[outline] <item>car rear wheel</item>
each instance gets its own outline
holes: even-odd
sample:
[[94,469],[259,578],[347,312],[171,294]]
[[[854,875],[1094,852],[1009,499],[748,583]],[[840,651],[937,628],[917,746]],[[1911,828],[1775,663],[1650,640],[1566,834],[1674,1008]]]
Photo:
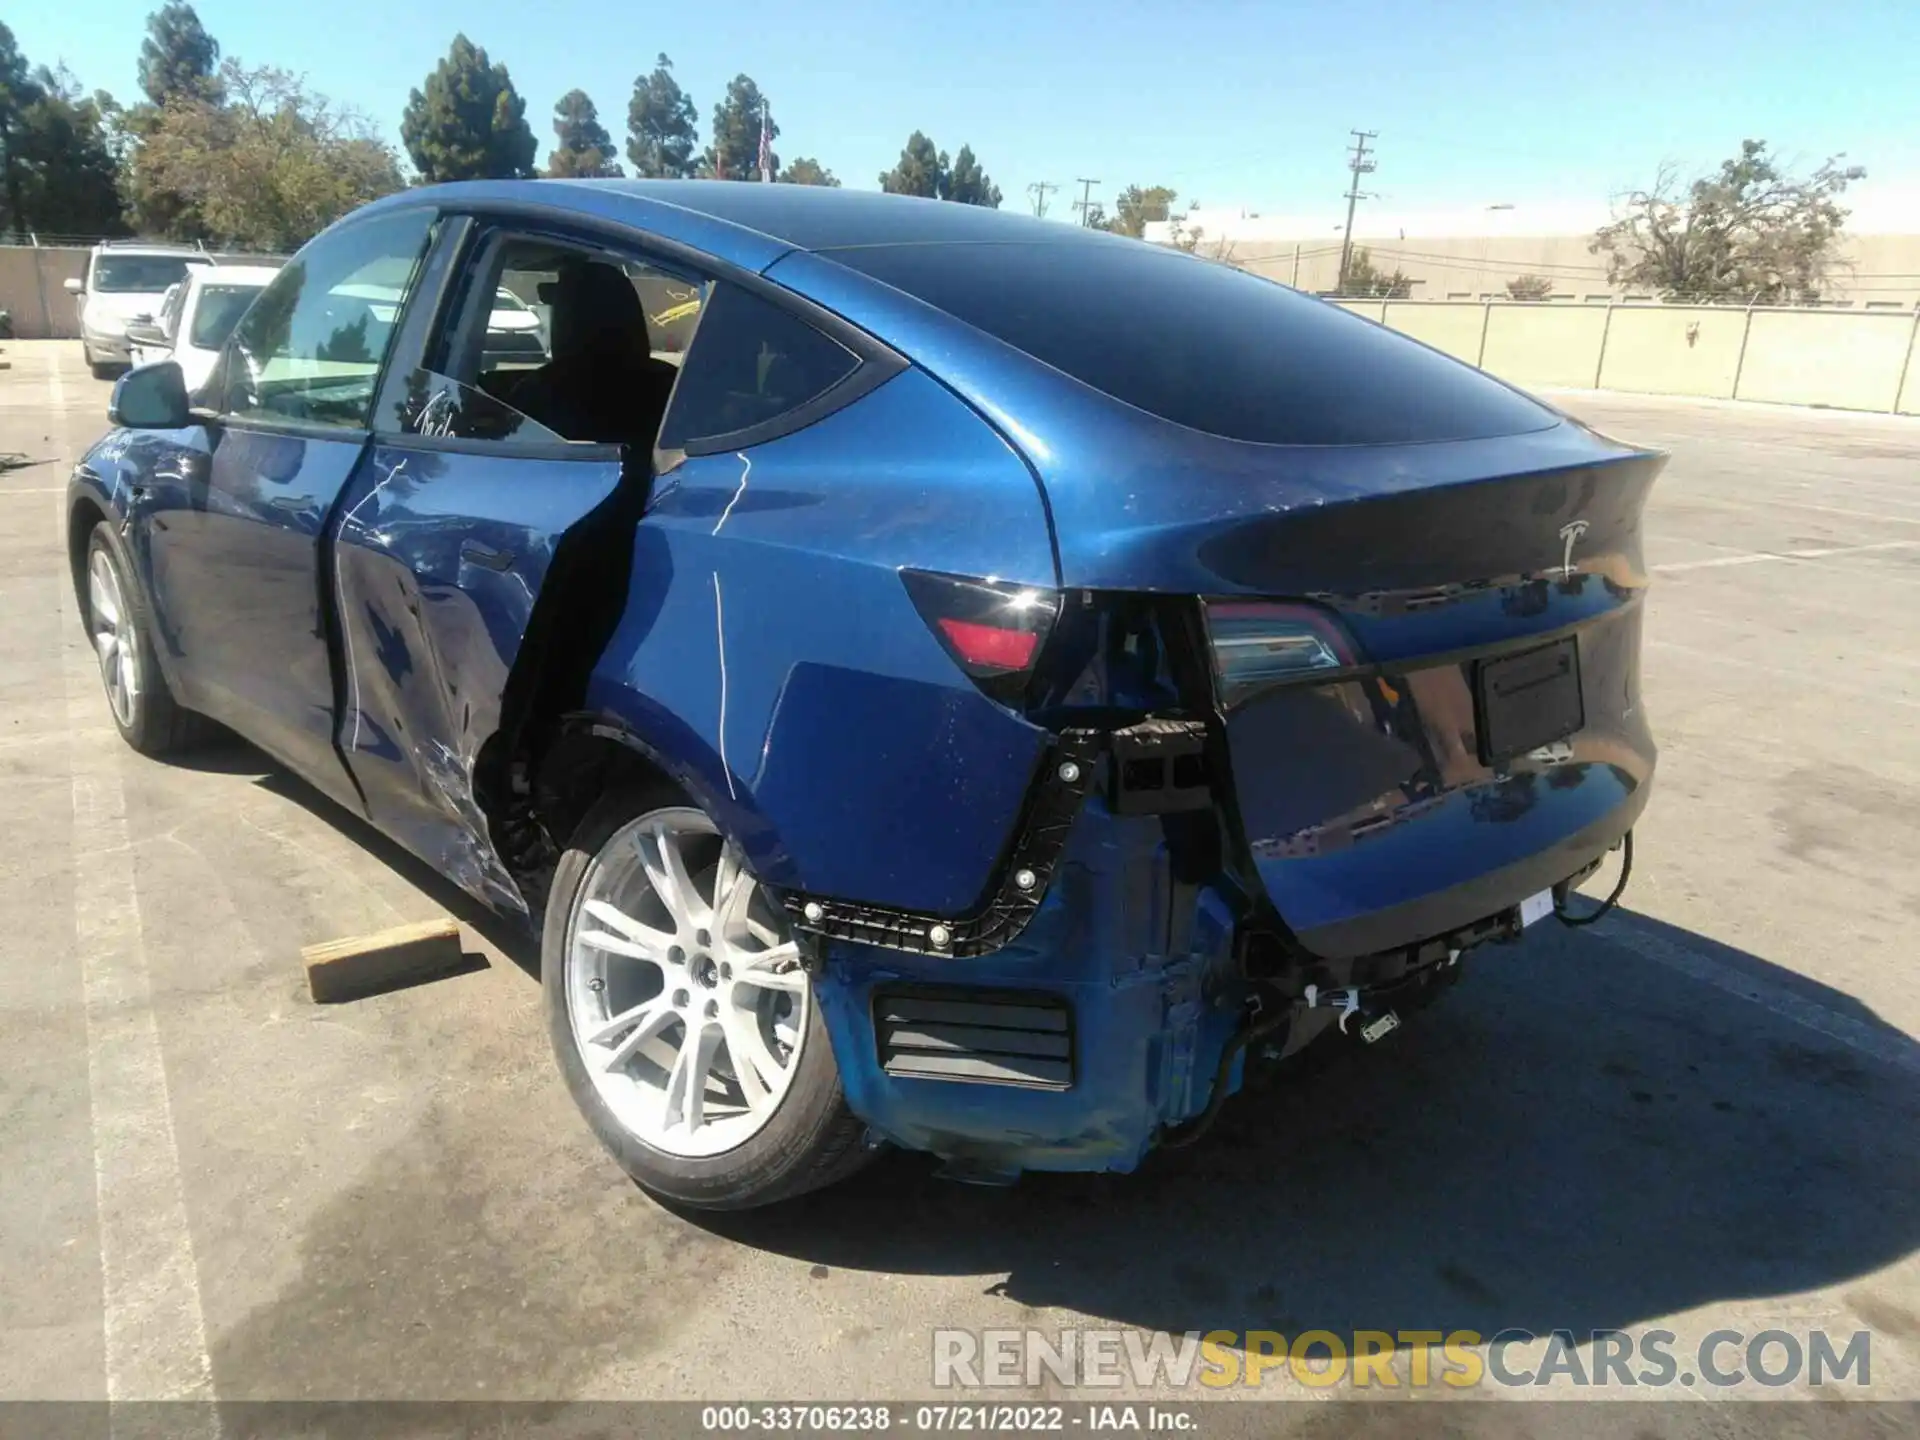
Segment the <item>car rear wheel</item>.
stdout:
[[95,654],[109,711],[124,740],[145,755],[160,756],[186,748],[200,735],[199,717],[176,703],[152,654],[147,609],[137,586],[132,583],[110,538],[106,522],[95,526],[88,544],[84,594],[85,626]]
[[700,1208],[735,1209],[764,1205],[829,1184],[855,1169],[866,1156],[862,1126],[845,1105],[829,1040],[785,912],[706,814],[657,792],[633,791],[606,796],[583,821],[557,868],[546,917],[541,960],[550,1036],[571,1094],[602,1143],[638,1184],[665,1199]]

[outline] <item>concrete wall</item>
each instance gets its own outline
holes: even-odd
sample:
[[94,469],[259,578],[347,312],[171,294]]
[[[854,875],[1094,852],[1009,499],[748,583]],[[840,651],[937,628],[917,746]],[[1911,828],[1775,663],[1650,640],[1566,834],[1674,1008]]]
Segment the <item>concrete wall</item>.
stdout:
[[84,278],[89,252],[86,248],[0,246],[0,308],[11,313],[15,336],[22,339],[78,338],[78,300],[65,292],[64,281],[69,278]]
[[1333,302],[1521,385],[1608,389],[1920,414],[1920,316],[1913,313],[1772,308],[1760,309],[1640,304],[1573,306],[1503,302],[1487,303],[1358,300]]
[[[1602,304],[1627,295],[1607,282],[1605,258],[1589,252],[1590,234],[1429,237],[1370,237],[1359,233],[1354,243],[1367,249],[1373,266],[1384,272],[1403,271],[1413,282],[1412,298],[1429,301],[1507,299],[1506,283],[1522,275],[1541,275],[1551,281],[1553,302]],[[1909,311],[1920,302],[1920,235],[1887,234],[1846,236],[1827,288],[1832,302],[1844,308]],[[1330,292],[1339,285],[1340,237],[1318,234],[1309,239],[1240,238],[1202,233],[1198,251],[1310,292]]]
[[1864,313],[1855,315],[1815,312],[1769,311],[1755,313],[1739,390],[1740,398],[1862,409],[1893,409],[1914,335],[1914,316],[1895,314]]

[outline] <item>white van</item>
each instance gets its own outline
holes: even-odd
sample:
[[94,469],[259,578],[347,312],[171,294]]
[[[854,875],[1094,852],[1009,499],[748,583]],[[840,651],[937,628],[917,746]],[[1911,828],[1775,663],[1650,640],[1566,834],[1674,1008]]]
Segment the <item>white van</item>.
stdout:
[[135,319],[156,319],[168,288],[188,278],[192,268],[212,264],[211,256],[185,247],[110,241],[94,246],[89,255],[86,277],[67,279],[65,289],[79,298],[79,315],[84,357],[97,378],[107,378],[114,370],[131,362],[131,349],[125,330]]

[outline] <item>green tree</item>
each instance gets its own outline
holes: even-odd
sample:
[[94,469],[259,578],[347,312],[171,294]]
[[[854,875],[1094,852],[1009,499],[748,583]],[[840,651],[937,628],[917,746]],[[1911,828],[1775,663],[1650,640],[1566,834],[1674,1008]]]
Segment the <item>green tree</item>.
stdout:
[[1130,185],[1116,197],[1114,213],[1105,226],[1113,233],[1142,239],[1147,222],[1166,221],[1172,219],[1171,208],[1177,198],[1177,192],[1171,187]]
[[396,157],[363,117],[305,89],[298,77],[271,67],[247,68],[229,59],[219,75],[228,103],[179,99],[168,104],[141,145],[141,164],[153,185],[186,197],[203,238],[225,246],[291,251],[341,215],[404,184]]
[[[771,121],[765,98],[752,78],[740,73],[729,83],[725,98],[714,106],[711,141],[703,158],[702,173],[710,178],[734,180],[758,179],[759,170],[758,155],[763,122],[770,142],[780,134],[778,125]],[[777,175],[779,168],[778,156],[770,152],[771,168]]]
[[1402,299],[1411,296],[1413,283],[1398,266],[1390,275],[1377,269],[1368,248],[1356,245],[1350,254],[1346,277],[1334,293],[1341,296]]
[[117,166],[99,103],[84,97],[66,69],[31,71],[10,29],[0,23],[0,208],[0,230],[24,238],[27,234],[94,237],[125,232],[117,184]]
[[91,237],[124,234],[126,229],[118,186],[119,174],[100,100],[82,95],[70,72],[41,68],[34,77],[40,95],[22,114],[18,149],[27,181],[21,199],[28,227],[39,234]]
[[963,145],[953,160],[940,198],[962,203],[998,209],[1002,201],[1002,193],[983,170],[969,145]]
[[662,52],[652,73],[636,78],[628,111],[627,157],[638,176],[656,178],[689,178],[696,172],[694,153],[697,145],[696,108],[673,76],[671,59]]
[[810,157],[796,157],[776,178],[783,183],[839,188],[842,184],[834,175],[816,160]]
[[550,156],[547,174],[555,178],[589,178],[618,177],[623,173],[614,159],[613,141],[599,121],[594,103],[584,91],[576,88],[562,97],[555,106],[553,126],[557,141]]
[[149,16],[138,62],[138,82],[152,105],[159,107],[178,97],[218,100],[220,83],[217,68],[221,51],[218,42],[205,30],[193,6],[185,0],[171,0]]
[[922,131],[915,130],[909,138],[895,167],[879,176],[880,187],[884,193],[939,198],[946,192],[949,160]]
[[1738,156],[1723,162],[1718,172],[1682,185],[1672,167],[1663,165],[1650,188],[1630,193],[1612,221],[1595,232],[1589,251],[1607,256],[1610,284],[1654,291],[1669,299],[1781,303],[1818,301],[1837,259],[1838,239],[1849,212],[1838,202],[1849,184],[1866,176],[1862,166],[1841,166],[1844,155],[1831,156],[1808,176],[1791,176],[1769,155],[1766,141],[1745,140]]
[[491,63],[485,50],[458,33],[448,53],[421,88],[412,91],[402,119],[401,136],[408,155],[425,183],[490,178],[531,178],[536,142],[525,116],[525,103],[514,88],[506,65]]
[[19,50],[12,30],[0,21],[0,152],[0,169],[5,173],[0,187],[0,203],[5,205],[5,228],[17,236],[24,236],[28,227],[24,206],[27,170],[20,148],[25,114],[40,98],[39,88],[32,78],[29,63]]
[[1553,288],[1553,281],[1548,277],[1530,273],[1520,275],[1504,284],[1509,298],[1516,301],[1541,302],[1548,300]]

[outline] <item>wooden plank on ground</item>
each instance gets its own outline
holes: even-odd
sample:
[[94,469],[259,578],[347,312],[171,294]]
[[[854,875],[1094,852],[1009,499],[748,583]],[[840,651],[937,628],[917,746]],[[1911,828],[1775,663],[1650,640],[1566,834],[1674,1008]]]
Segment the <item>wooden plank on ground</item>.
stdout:
[[316,1003],[329,1004],[363,997],[459,970],[464,962],[459,927],[454,919],[443,917],[374,933],[303,947],[302,956],[312,997]]

